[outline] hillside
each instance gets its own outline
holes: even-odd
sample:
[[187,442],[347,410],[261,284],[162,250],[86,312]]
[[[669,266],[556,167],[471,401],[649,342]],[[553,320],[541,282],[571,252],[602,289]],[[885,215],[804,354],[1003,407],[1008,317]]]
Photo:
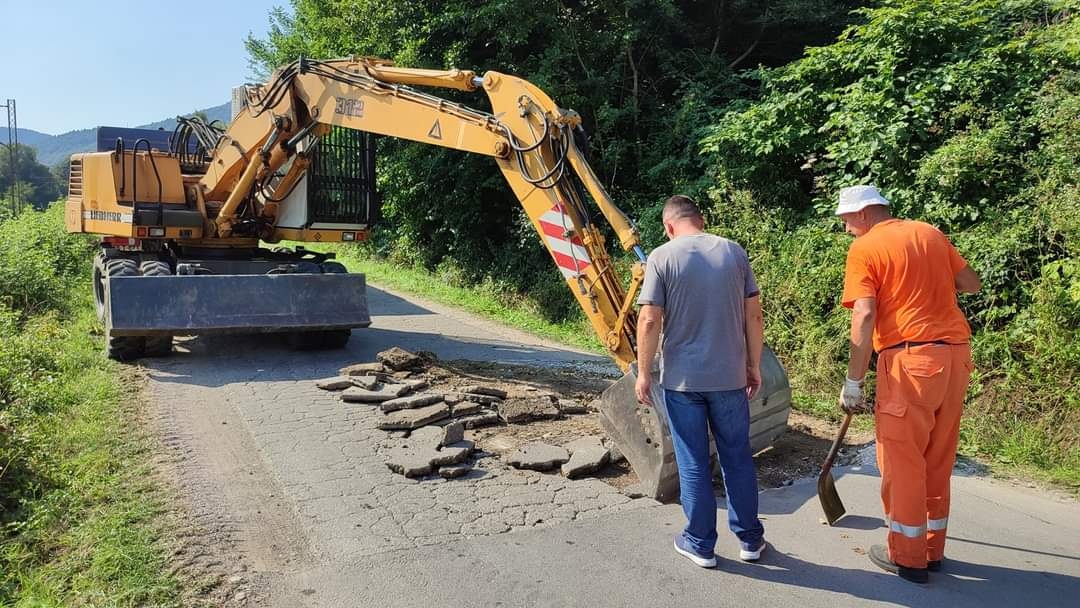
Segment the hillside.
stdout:
[[[18,128],[18,137],[19,143],[34,147],[37,151],[38,161],[48,166],[52,166],[75,153],[93,151],[96,144],[95,127],[71,131],[57,135],[51,135],[28,129]],[[226,103],[201,110],[212,120],[221,120],[227,123],[230,119],[230,103]],[[173,117],[151,123],[137,126],[137,128],[173,130],[176,123]]]

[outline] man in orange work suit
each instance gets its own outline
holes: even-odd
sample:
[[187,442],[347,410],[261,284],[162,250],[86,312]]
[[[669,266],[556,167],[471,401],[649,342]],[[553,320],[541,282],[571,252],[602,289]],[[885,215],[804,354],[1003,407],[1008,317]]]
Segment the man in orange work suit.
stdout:
[[875,416],[878,464],[882,475],[881,494],[888,530],[888,546],[872,546],[868,556],[875,565],[915,583],[927,583],[928,573],[942,568],[950,502],[950,478],[955,459],[963,400],[973,367],[969,342],[971,331],[957,303],[957,292],[975,293],[982,286],[978,277],[941,231],[926,223],[892,218],[887,200],[873,186],[856,186],[842,189],[836,214],[843,219],[846,231],[856,237],[847,255],[842,304],[853,309],[851,325],[851,357],[839,404],[845,412],[853,413],[865,409],[862,387],[873,350],[878,353]]

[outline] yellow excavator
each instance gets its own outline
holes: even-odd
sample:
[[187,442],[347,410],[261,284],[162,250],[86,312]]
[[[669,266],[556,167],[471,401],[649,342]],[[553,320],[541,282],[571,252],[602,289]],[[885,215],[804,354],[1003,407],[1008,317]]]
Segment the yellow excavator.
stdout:
[[[103,235],[93,277],[96,305],[106,332],[108,355],[121,360],[169,353],[173,336],[222,332],[282,332],[299,348],[342,347],[353,329],[371,325],[363,275],[350,273],[327,254],[260,246],[284,240],[321,243],[361,241],[368,238],[380,212],[375,181],[375,136],[388,136],[489,156],[499,168],[595,331],[626,376],[603,394],[600,420],[636,470],[648,494],[667,499],[677,490],[677,471],[663,414],[637,403],[633,390],[636,355],[634,301],[643,278],[646,257],[633,224],[613,203],[586,160],[587,140],[578,113],[558,107],[545,92],[523,79],[503,73],[403,68],[371,57],[320,61],[303,58],[277,69],[265,85],[243,88],[238,111],[227,129],[195,118],[180,119],[166,151],[141,138],[129,144],[119,137],[110,151],[72,155],[66,218],[67,230]],[[752,443],[755,450],[766,448],[786,427],[791,395],[785,372],[768,348],[763,361],[763,389],[752,404]],[[628,285],[623,285],[590,209],[598,209],[622,247],[634,260]],[[491,110],[482,111],[424,92],[418,86],[486,93]]]

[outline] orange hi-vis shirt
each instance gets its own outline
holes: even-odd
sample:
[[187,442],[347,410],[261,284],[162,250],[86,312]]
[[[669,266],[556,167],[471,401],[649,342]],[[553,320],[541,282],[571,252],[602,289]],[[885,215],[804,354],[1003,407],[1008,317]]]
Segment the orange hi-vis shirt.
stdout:
[[874,225],[868,232],[853,241],[847,256],[842,303],[846,308],[853,308],[855,301],[862,298],[875,298],[877,307],[873,339],[874,349],[878,351],[905,342],[933,342],[964,343],[969,341],[971,330],[958,304],[954,276],[968,264],[944,234],[931,225],[917,221],[890,219]]

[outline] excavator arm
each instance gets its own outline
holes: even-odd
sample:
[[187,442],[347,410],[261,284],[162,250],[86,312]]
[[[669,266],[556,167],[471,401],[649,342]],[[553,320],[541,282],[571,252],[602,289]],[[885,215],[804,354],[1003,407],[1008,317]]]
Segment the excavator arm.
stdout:
[[[263,237],[273,241],[276,203],[305,172],[307,164],[299,143],[325,133],[334,126],[414,141],[492,157],[593,328],[625,375],[602,395],[600,411],[601,425],[634,467],[646,493],[661,500],[675,497],[678,490],[678,474],[659,387],[651,397],[657,409],[638,404],[634,393],[636,349],[634,301],[643,280],[645,260],[634,226],[613,202],[587,162],[580,115],[560,107],[538,87],[520,78],[496,72],[440,71],[399,68],[371,59],[320,61],[302,59],[278,70],[268,84],[248,91],[248,108],[237,116],[216,151],[209,168],[196,189],[197,197],[221,206],[209,232],[226,239],[236,230],[240,210],[257,209]],[[768,348],[762,362],[764,388],[751,404],[751,444],[756,451],[767,447],[784,430],[790,406],[790,391],[784,371]],[[622,249],[633,254],[629,280],[625,288],[605,244],[605,231],[593,221],[596,209],[611,227]],[[480,111],[418,90],[413,85],[471,91],[482,89],[490,101],[491,112]],[[273,192],[261,202],[255,192]],[[291,161],[282,178],[272,179]]]
[[[336,126],[489,156],[494,159],[588,319],[618,365],[625,371],[635,359],[635,314],[632,305],[643,276],[645,259],[634,227],[608,196],[578,145],[581,119],[575,112],[558,107],[543,91],[519,77],[488,71],[482,78],[469,71],[441,71],[400,68],[370,59],[321,61],[302,59],[277,70],[268,84],[249,90],[247,109],[238,115],[222,139],[197,190],[197,198],[221,206],[210,230],[221,238],[232,236],[243,204],[255,202],[264,236],[273,232],[276,204],[259,200],[255,192],[266,192],[272,178],[292,160],[286,175],[271,187],[271,201],[290,188],[304,171],[306,161],[298,145]],[[629,285],[624,288],[605,245],[603,230],[592,221],[591,203],[612,227],[622,248],[635,254]],[[468,91],[482,89],[489,97],[491,112],[481,111],[417,90],[411,84]]]

